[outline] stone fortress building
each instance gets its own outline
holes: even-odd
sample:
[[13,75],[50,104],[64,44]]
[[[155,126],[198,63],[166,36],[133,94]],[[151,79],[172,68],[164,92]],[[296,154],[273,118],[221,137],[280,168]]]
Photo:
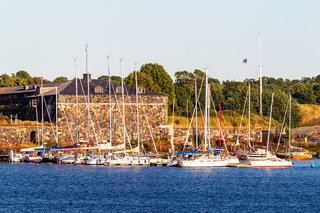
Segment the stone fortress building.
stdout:
[[[43,109],[43,115],[46,122],[44,130],[44,142],[55,141],[56,117],[56,111],[57,109],[58,141],[69,144],[75,143],[76,137],[76,80],[74,79],[66,82],[44,83],[42,89],[40,84],[8,87],[0,87],[0,113],[14,119],[33,121],[38,120],[40,123],[42,119],[42,107],[41,98],[42,94],[44,98]],[[79,116],[78,116],[80,140],[88,140],[88,129],[90,140],[96,142],[109,141],[110,131],[110,108],[111,110],[111,115],[112,143],[117,144],[122,143],[124,134],[123,135],[122,112],[123,108],[122,103],[122,85],[115,83],[111,83],[111,108],[109,102],[109,86],[108,81],[102,80],[91,79],[91,74],[83,74],[83,79],[78,79],[78,96]],[[168,136],[159,126],[168,124],[168,99],[167,95],[147,91],[142,87],[138,87],[139,101],[139,117],[140,135],[141,141],[149,141],[153,138],[158,139]],[[133,143],[137,140],[136,95],[136,87],[124,86],[124,91],[125,123],[127,134],[126,141]],[[14,126],[0,127],[2,130],[0,137],[0,141],[12,142],[12,140],[27,141],[37,143],[38,140],[42,141],[41,134],[42,136],[41,124],[38,129],[35,125],[22,127]],[[88,92],[87,85],[89,81],[89,87],[90,101],[88,114]],[[90,129],[88,126],[88,119],[90,122]]]

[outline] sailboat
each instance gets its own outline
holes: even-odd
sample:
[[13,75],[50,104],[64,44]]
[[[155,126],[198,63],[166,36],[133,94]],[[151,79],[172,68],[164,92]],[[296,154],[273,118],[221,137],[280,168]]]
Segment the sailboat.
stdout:
[[[106,165],[150,165],[150,163],[155,163],[155,164],[159,162],[159,159],[156,157],[151,158],[141,153],[140,146],[140,136],[139,115],[139,95],[137,77],[137,73],[136,69],[134,69],[135,75],[135,79],[136,101],[136,115],[137,119],[136,123],[137,127],[137,146],[133,149],[126,149],[125,145],[126,143],[125,137],[126,137],[125,115],[124,106],[125,108],[124,101],[124,91],[123,76],[121,60],[120,58],[120,67],[122,79],[121,83],[122,87],[122,96],[123,112],[122,112],[123,132],[124,140],[122,146],[123,144],[123,150],[115,152],[112,155],[108,156],[107,160]],[[110,76],[109,74],[109,78],[110,80]]]
[[[303,149],[304,148],[291,146],[291,106],[292,98],[290,94],[289,101],[289,134],[287,150],[285,153],[276,152],[277,157],[284,159],[299,160],[308,160],[312,159],[312,156],[307,149],[306,151]],[[281,134],[280,134],[278,146],[277,149],[279,146],[280,141],[281,137]]]
[[249,154],[247,159],[249,160],[251,166],[254,167],[293,167],[293,165],[291,161],[289,161],[282,159],[278,158],[277,156],[270,153],[269,150],[269,146],[270,132],[271,124],[272,110],[274,97],[274,93],[272,93],[271,107],[270,110],[269,125],[267,143],[267,147],[265,150],[259,149],[254,152],[253,155],[251,155]]
[[204,147],[204,151],[199,153],[196,149],[193,153],[183,153],[187,155],[187,157],[183,157],[179,159],[177,163],[179,167],[224,167],[228,166],[229,162],[229,158],[226,156],[221,156],[220,153],[221,149],[218,150],[212,149],[210,142],[208,145],[208,126],[209,122],[208,119],[209,115],[208,114],[209,110],[208,106],[209,102],[208,81],[208,69],[206,69],[205,76],[205,108],[204,135],[204,141],[205,139]]
[[21,160],[24,156],[23,154],[19,153],[15,153],[14,150],[11,149],[8,154],[8,162],[15,163],[21,162]]

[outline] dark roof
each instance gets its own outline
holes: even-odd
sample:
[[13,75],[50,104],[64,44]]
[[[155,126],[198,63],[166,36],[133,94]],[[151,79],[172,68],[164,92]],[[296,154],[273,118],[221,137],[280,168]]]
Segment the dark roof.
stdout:
[[[0,87],[0,95],[12,94],[27,93],[33,94],[36,92],[36,88],[41,86],[41,84],[33,84],[29,85],[25,85],[6,87]],[[68,84],[68,82],[51,82],[49,83],[43,83],[44,87],[48,87],[53,88],[58,87],[58,89],[63,88],[64,85]],[[25,87],[27,86],[28,88]]]
[[[95,79],[93,79],[89,82],[90,94],[98,94],[94,92],[95,88],[95,87],[99,86],[103,88],[103,93],[101,94],[109,94],[109,86],[108,81]],[[68,86],[66,86],[63,90],[59,91],[61,95],[62,94],[75,95],[76,93],[75,87],[76,82],[75,79],[70,82]],[[82,79],[78,79],[78,94],[80,95],[89,93],[87,91],[87,81]],[[128,86],[124,86],[124,90],[125,94],[131,95],[135,95],[136,93],[136,88],[134,87]],[[121,84],[111,82],[111,93],[113,96],[117,87],[121,87]],[[140,95],[160,96],[168,96],[166,95],[149,91],[145,91],[145,93]],[[97,93],[100,94],[102,93]]]
[[[74,79],[64,82],[57,82],[45,83],[43,84],[44,90],[44,95],[46,96],[55,95],[56,91],[55,89],[57,86],[59,94],[72,95],[76,95],[75,87],[76,81]],[[35,84],[31,85],[25,85],[30,87],[26,90],[25,86],[0,87],[0,95],[10,94],[25,93],[30,93],[30,96],[37,96],[36,91],[36,87],[40,87],[40,84]],[[89,82],[90,94],[109,94],[109,86],[108,81],[95,79],[93,79]],[[87,81],[83,79],[78,79],[78,94],[80,95],[87,94]],[[135,87],[128,86],[124,86],[125,94],[131,95],[135,95],[136,91]],[[166,95],[149,91],[146,90],[142,95],[157,96],[168,96]],[[113,96],[116,88],[120,86],[121,88],[121,84],[113,83],[111,82],[111,91]],[[95,87],[99,86],[103,88],[103,93],[95,93]]]

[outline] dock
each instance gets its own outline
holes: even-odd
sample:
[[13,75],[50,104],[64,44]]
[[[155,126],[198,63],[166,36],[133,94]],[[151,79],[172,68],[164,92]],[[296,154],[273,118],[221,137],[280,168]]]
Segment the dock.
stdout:
[[8,155],[0,155],[0,162],[7,162],[8,160]]

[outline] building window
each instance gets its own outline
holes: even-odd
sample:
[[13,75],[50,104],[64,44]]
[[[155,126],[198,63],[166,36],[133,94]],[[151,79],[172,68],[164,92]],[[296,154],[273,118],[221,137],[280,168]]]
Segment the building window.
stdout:
[[119,87],[116,87],[115,91],[116,89],[116,93],[122,93],[122,86],[117,86]]
[[145,92],[145,88],[143,87],[138,87],[138,93],[140,94],[144,94]]
[[94,93],[100,93],[100,94],[104,92],[103,87],[99,86],[96,86],[94,89]]

